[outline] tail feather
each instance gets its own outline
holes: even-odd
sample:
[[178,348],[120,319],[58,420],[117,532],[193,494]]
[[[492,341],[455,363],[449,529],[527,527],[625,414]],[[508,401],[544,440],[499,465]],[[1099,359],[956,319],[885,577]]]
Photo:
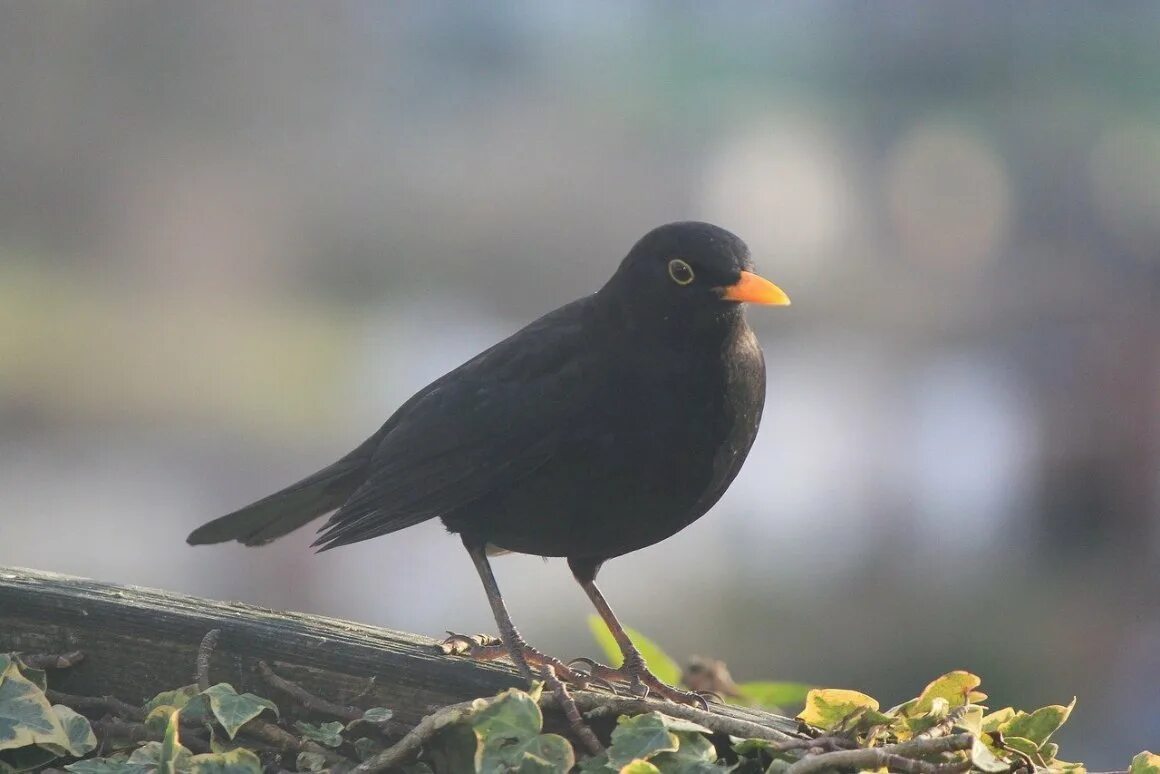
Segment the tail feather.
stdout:
[[368,464],[380,438],[376,434],[358,448],[337,462],[294,484],[238,510],[209,522],[194,530],[186,539],[189,545],[211,544],[235,540],[247,546],[262,545],[283,536],[303,526],[316,518],[341,506],[366,480]]

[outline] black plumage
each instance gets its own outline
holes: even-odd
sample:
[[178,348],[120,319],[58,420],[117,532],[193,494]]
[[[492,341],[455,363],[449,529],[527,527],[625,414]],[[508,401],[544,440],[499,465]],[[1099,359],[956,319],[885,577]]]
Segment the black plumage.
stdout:
[[[788,304],[783,292],[754,274],[747,246],[733,234],[706,223],[682,222],[655,228],[635,245],[603,288],[546,315],[417,392],[370,438],[343,459],[288,488],[196,529],[187,540],[192,544],[237,540],[250,546],[270,541],[332,510],[315,544],[324,550],[382,535],[437,517],[461,537],[478,566],[508,649],[518,665],[547,662],[567,673],[565,666],[529,648],[511,625],[487,564],[486,551],[501,550],[567,558],[575,575],[592,597],[601,562],[664,540],[701,516],[718,500],[738,472],[755,438],[765,396],[765,369],[760,347],[743,317],[740,301]],[[660,684],[626,652],[626,677],[638,687],[683,699]],[[496,648],[468,647],[484,658],[496,654]]]

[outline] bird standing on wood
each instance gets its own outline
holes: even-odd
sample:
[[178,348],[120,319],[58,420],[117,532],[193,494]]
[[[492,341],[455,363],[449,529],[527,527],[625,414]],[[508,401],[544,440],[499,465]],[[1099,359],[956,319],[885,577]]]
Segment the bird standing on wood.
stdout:
[[[650,671],[594,581],[603,562],[668,538],[710,510],[736,476],[756,436],[765,397],[765,361],[755,336],[744,320],[741,303],[785,305],[790,301],[780,288],[755,274],[747,245],[732,233],[704,222],[678,222],[655,228],[637,242],[602,289],[551,312],[423,388],[400,407],[373,436],[337,462],[287,488],[197,528],[187,539],[191,545],[235,540],[249,546],[270,542],[333,510],[314,545],[326,550],[390,533],[436,517],[461,538],[478,571],[501,634],[501,644],[458,639],[459,651],[483,659],[507,656],[532,680],[531,666],[550,665],[562,678],[582,683],[589,677],[628,683],[635,692],[688,702],[700,698],[660,682]],[[513,624],[489,564],[489,555],[505,551],[563,558],[614,636],[625,657],[619,670],[595,664],[583,674],[527,645]]]

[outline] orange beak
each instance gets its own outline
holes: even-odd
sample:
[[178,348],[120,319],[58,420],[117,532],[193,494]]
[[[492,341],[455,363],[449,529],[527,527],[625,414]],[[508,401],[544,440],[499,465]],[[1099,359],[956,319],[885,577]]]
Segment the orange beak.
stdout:
[[753,303],[764,305],[790,305],[790,300],[787,294],[776,285],[756,274],[742,270],[740,278],[735,284],[724,287],[722,297],[728,300]]

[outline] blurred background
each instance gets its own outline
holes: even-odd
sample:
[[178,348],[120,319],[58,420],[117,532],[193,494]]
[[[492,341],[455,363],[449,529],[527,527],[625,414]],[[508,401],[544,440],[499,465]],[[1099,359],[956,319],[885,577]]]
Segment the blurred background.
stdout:
[[[793,308],[750,310],[769,365],[769,397],[761,434],[743,473],[714,512],[668,542],[608,564],[601,583],[620,615],[681,658],[696,653],[726,659],[736,679],[791,679],[862,690],[894,704],[953,667],[980,672],[994,707],[1081,701],[1060,741],[1066,757],[1114,768],[1160,737],[1160,6],[1153,2],[755,3],[609,2],[450,4],[231,2],[0,3],[0,562],[339,616],[430,635],[495,628],[464,550],[435,523],[318,557],[307,552],[311,529],[263,549],[186,547],[190,529],[328,464],[371,434],[415,389],[544,312],[599,287],[639,235],[661,222],[689,218],[716,221],[749,241],[761,271],[792,294]],[[495,563],[515,618],[531,641],[560,656],[597,655],[584,622],[591,609],[561,562],[511,556]]]

